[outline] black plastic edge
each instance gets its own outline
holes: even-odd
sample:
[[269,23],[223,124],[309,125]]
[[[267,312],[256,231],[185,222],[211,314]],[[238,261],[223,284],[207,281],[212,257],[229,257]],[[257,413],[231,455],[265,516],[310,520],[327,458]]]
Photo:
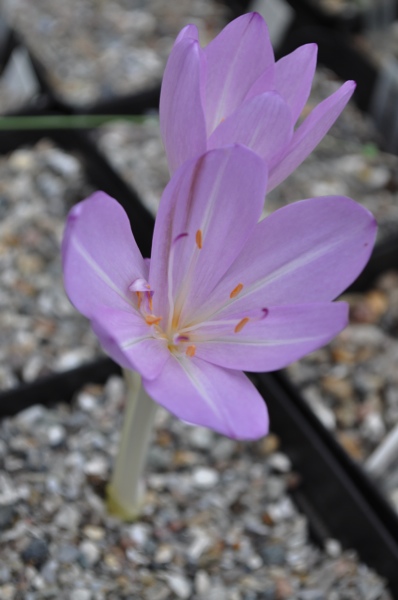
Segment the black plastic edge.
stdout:
[[255,375],[254,381],[268,405],[272,430],[280,436],[284,450],[301,476],[300,491],[306,500],[309,519],[313,510],[315,519],[326,525],[330,535],[338,539],[346,547],[355,548],[362,559],[388,580],[392,592],[398,595],[398,520],[393,510],[370,482],[360,468],[354,464],[330,434],[324,429],[315,416],[281,373]]
[[108,378],[114,374],[120,374],[121,368],[109,358],[103,358],[86,364],[75,369],[53,374],[28,384],[23,384],[13,389],[0,393],[0,418],[8,416],[14,415],[34,404],[40,404],[49,405],[61,401],[70,402],[75,393],[87,383],[105,383]]

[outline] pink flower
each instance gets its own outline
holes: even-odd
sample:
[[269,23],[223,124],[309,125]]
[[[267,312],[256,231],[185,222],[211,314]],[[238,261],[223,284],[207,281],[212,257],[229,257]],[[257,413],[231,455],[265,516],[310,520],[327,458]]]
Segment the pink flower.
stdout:
[[266,161],[269,171],[268,191],[274,188],[299,166],[325,135],[345,107],[355,88],[355,82],[349,81],[315,108],[296,130],[295,125],[308,99],[316,65],[317,46],[313,44],[304,45],[275,63],[266,23],[258,13],[251,13],[234,20],[203,50],[199,45],[197,28],[190,24],[180,32],[170,55],[163,79],[160,103],[160,121],[161,131],[171,174],[186,160],[202,154],[207,150],[234,143],[242,144],[249,147]]
[[69,216],[63,243],[63,265],[66,291],[76,308],[88,317],[105,350],[122,366],[141,372],[146,391],[156,401],[184,420],[211,428],[230,437],[252,439],[265,435],[268,428],[267,411],[263,399],[242,371],[268,371],[281,368],[327,342],[347,324],[347,304],[332,302],[359,273],[368,259],[375,237],[375,223],[372,215],[349,198],[333,197],[306,200],[286,206],[259,223],[267,183],[266,168],[258,156],[243,146],[230,146],[208,152],[199,158],[188,161],[175,173],[164,192],[156,221],[150,261],[143,259],[132,235],[128,218],[119,204],[103,192],[98,192],[73,208]]

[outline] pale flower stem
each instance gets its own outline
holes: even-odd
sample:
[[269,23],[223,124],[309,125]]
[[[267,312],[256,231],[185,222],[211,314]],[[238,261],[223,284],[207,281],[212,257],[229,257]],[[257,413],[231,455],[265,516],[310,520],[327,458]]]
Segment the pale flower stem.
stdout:
[[150,441],[157,405],[147,394],[141,384],[141,378],[139,374],[125,369],[124,374],[127,385],[127,402],[123,427],[113,474],[107,489],[107,506],[110,513],[127,521],[137,518],[141,511],[145,490],[142,475],[147,457],[148,446]]

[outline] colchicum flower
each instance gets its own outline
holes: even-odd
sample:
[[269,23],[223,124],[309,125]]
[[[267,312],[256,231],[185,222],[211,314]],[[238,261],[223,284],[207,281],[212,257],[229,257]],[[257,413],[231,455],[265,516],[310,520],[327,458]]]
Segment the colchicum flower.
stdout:
[[375,237],[375,223],[372,215],[349,198],[336,196],[304,200],[282,208],[259,223],[268,179],[263,160],[243,146],[230,146],[208,152],[199,158],[188,161],[175,173],[164,192],[156,221],[150,261],[143,259],[132,235],[128,218],[119,204],[103,192],[98,192],[73,208],[68,219],[63,245],[64,285],[72,302],[89,319],[105,350],[122,366],[140,372],[145,390],[153,399],[183,420],[208,427],[233,438],[252,439],[265,435],[268,428],[267,412],[263,399],[242,371],[268,371],[281,368],[332,339],[347,323],[347,304],[332,302],[360,272],[368,259]]
[[269,176],[267,192],[272,190],[298,167],[322,139],[345,107],[355,88],[354,81],[348,81],[333,94],[318,105],[295,130],[295,126],[308,99],[316,66],[317,44],[304,45],[275,63],[266,23],[258,13],[251,13],[235,19],[204,49],[199,46],[197,26],[189,25],[182,30],[177,38],[169,58],[163,78],[160,103],[160,127],[171,174],[186,160],[201,155],[207,150],[238,142],[250,148],[267,162]]

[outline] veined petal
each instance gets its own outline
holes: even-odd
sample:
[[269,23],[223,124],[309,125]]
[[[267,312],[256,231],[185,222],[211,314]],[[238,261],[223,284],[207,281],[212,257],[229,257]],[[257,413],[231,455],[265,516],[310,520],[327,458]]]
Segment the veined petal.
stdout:
[[250,88],[257,79],[275,61],[266,23],[258,13],[251,13],[239,17],[226,26],[222,31],[204,50],[207,60],[206,111],[207,132],[209,136],[222,120],[228,117],[240,105]]
[[293,124],[290,111],[286,103],[278,93],[268,92],[257,96],[246,102],[229,117],[218,126],[208,140],[208,149],[220,147],[233,143],[237,143],[247,146],[267,162],[276,156],[289,144],[293,134]]
[[66,291],[71,301],[81,313],[90,318],[97,308],[104,306],[123,309],[133,305],[131,293],[128,288],[134,279],[147,278],[148,268],[142,257],[132,234],[130,224],[126,214],[118,202],[103,192],[97,192],[84,201],[76,205],[69,214],[62,246],[64,281]]
[[252,384],[243,373],[231,370],[226,370],[196,358],[177,360],[174,356],[170,356],[169,360],[158,377],[150,381],[144,379],[143,384],[148,394],[156,401],[178,417],[191,423],[208,427],[231,438],[244,439],[256,439],[268,433],[268,414],[264,400]]
[[154,232],[149,282],[155,293],[153,298],[155,314],[169,314],[174,310],[174,314],[191,313],[207,299],[212,290],[236,258],[254,230],[261,213],[266,186],[266,169],[262,160],[250,150],[240,146],[230,146],[208,152],[196,160],[185,163],[174,176],[166,188],[161,200]]
[[259,223],[242,252],[213,292],[211,300],[203,305],[200,314],[204,320],[224,318],[257,308],[297,303],[327,302],[337,297],[360,273],[368,260],[373,247],[376,233],[376,223],[371,213],[349,198],[334,196],[304,200],[288,205],[276,211]]
[[308,99],[310,92],[316,66],[317,54],[317,44],[307,44],[298,48],[293,52],[277,61],[275,65],[275,89],[283,98],[287,103],[291,111],[293,123],[295,123],[300,115]]
[[[344,303],[326,303],[321,304],[272,306],[261,319],[249,318],[245,321],[236,319],[237,327],[229,322],[213,326],[211,322],[195,331],[191,341],[195,343],[197,357],[226,368],[254,371],[270,371],[282,368],[328,342],[348,324],[348,305]],[[244,318],[246,313],[242,312],[240,316]],[[239,323],[244,324],[240,329]]]
[[103,308],[97,310],[91,320],[92,329],[99,339],[104,350],[119,364],[123,367],[138,371],[144,377],[151,379],[158,376],[165,364],[170,354],[165,340],[155,338],[151,327],[146,324],[143,318],[138,316],[130,311]]
[[270,165],[270,177],[267,191],[269,192],[290,175],[308,156],[326,134],[338,117],[346,105],[353,93],[355,88],[355,83],[352,81],[348,81],[338,90],[317,106],[304,121],[295,132],[291,142],[282,157],[278,157],[276,161]]
[[[201,154],[206,150],[206,132],[205,119],[202,102],[202,96],[204,92],[205,60],[202,50],[196,40],[187,35],[174,45],[167,63],[162,83],[159,111],[161,135],[166,152],[171,174],[185,161]],[[192,30],[187,30],[187,34]]]

